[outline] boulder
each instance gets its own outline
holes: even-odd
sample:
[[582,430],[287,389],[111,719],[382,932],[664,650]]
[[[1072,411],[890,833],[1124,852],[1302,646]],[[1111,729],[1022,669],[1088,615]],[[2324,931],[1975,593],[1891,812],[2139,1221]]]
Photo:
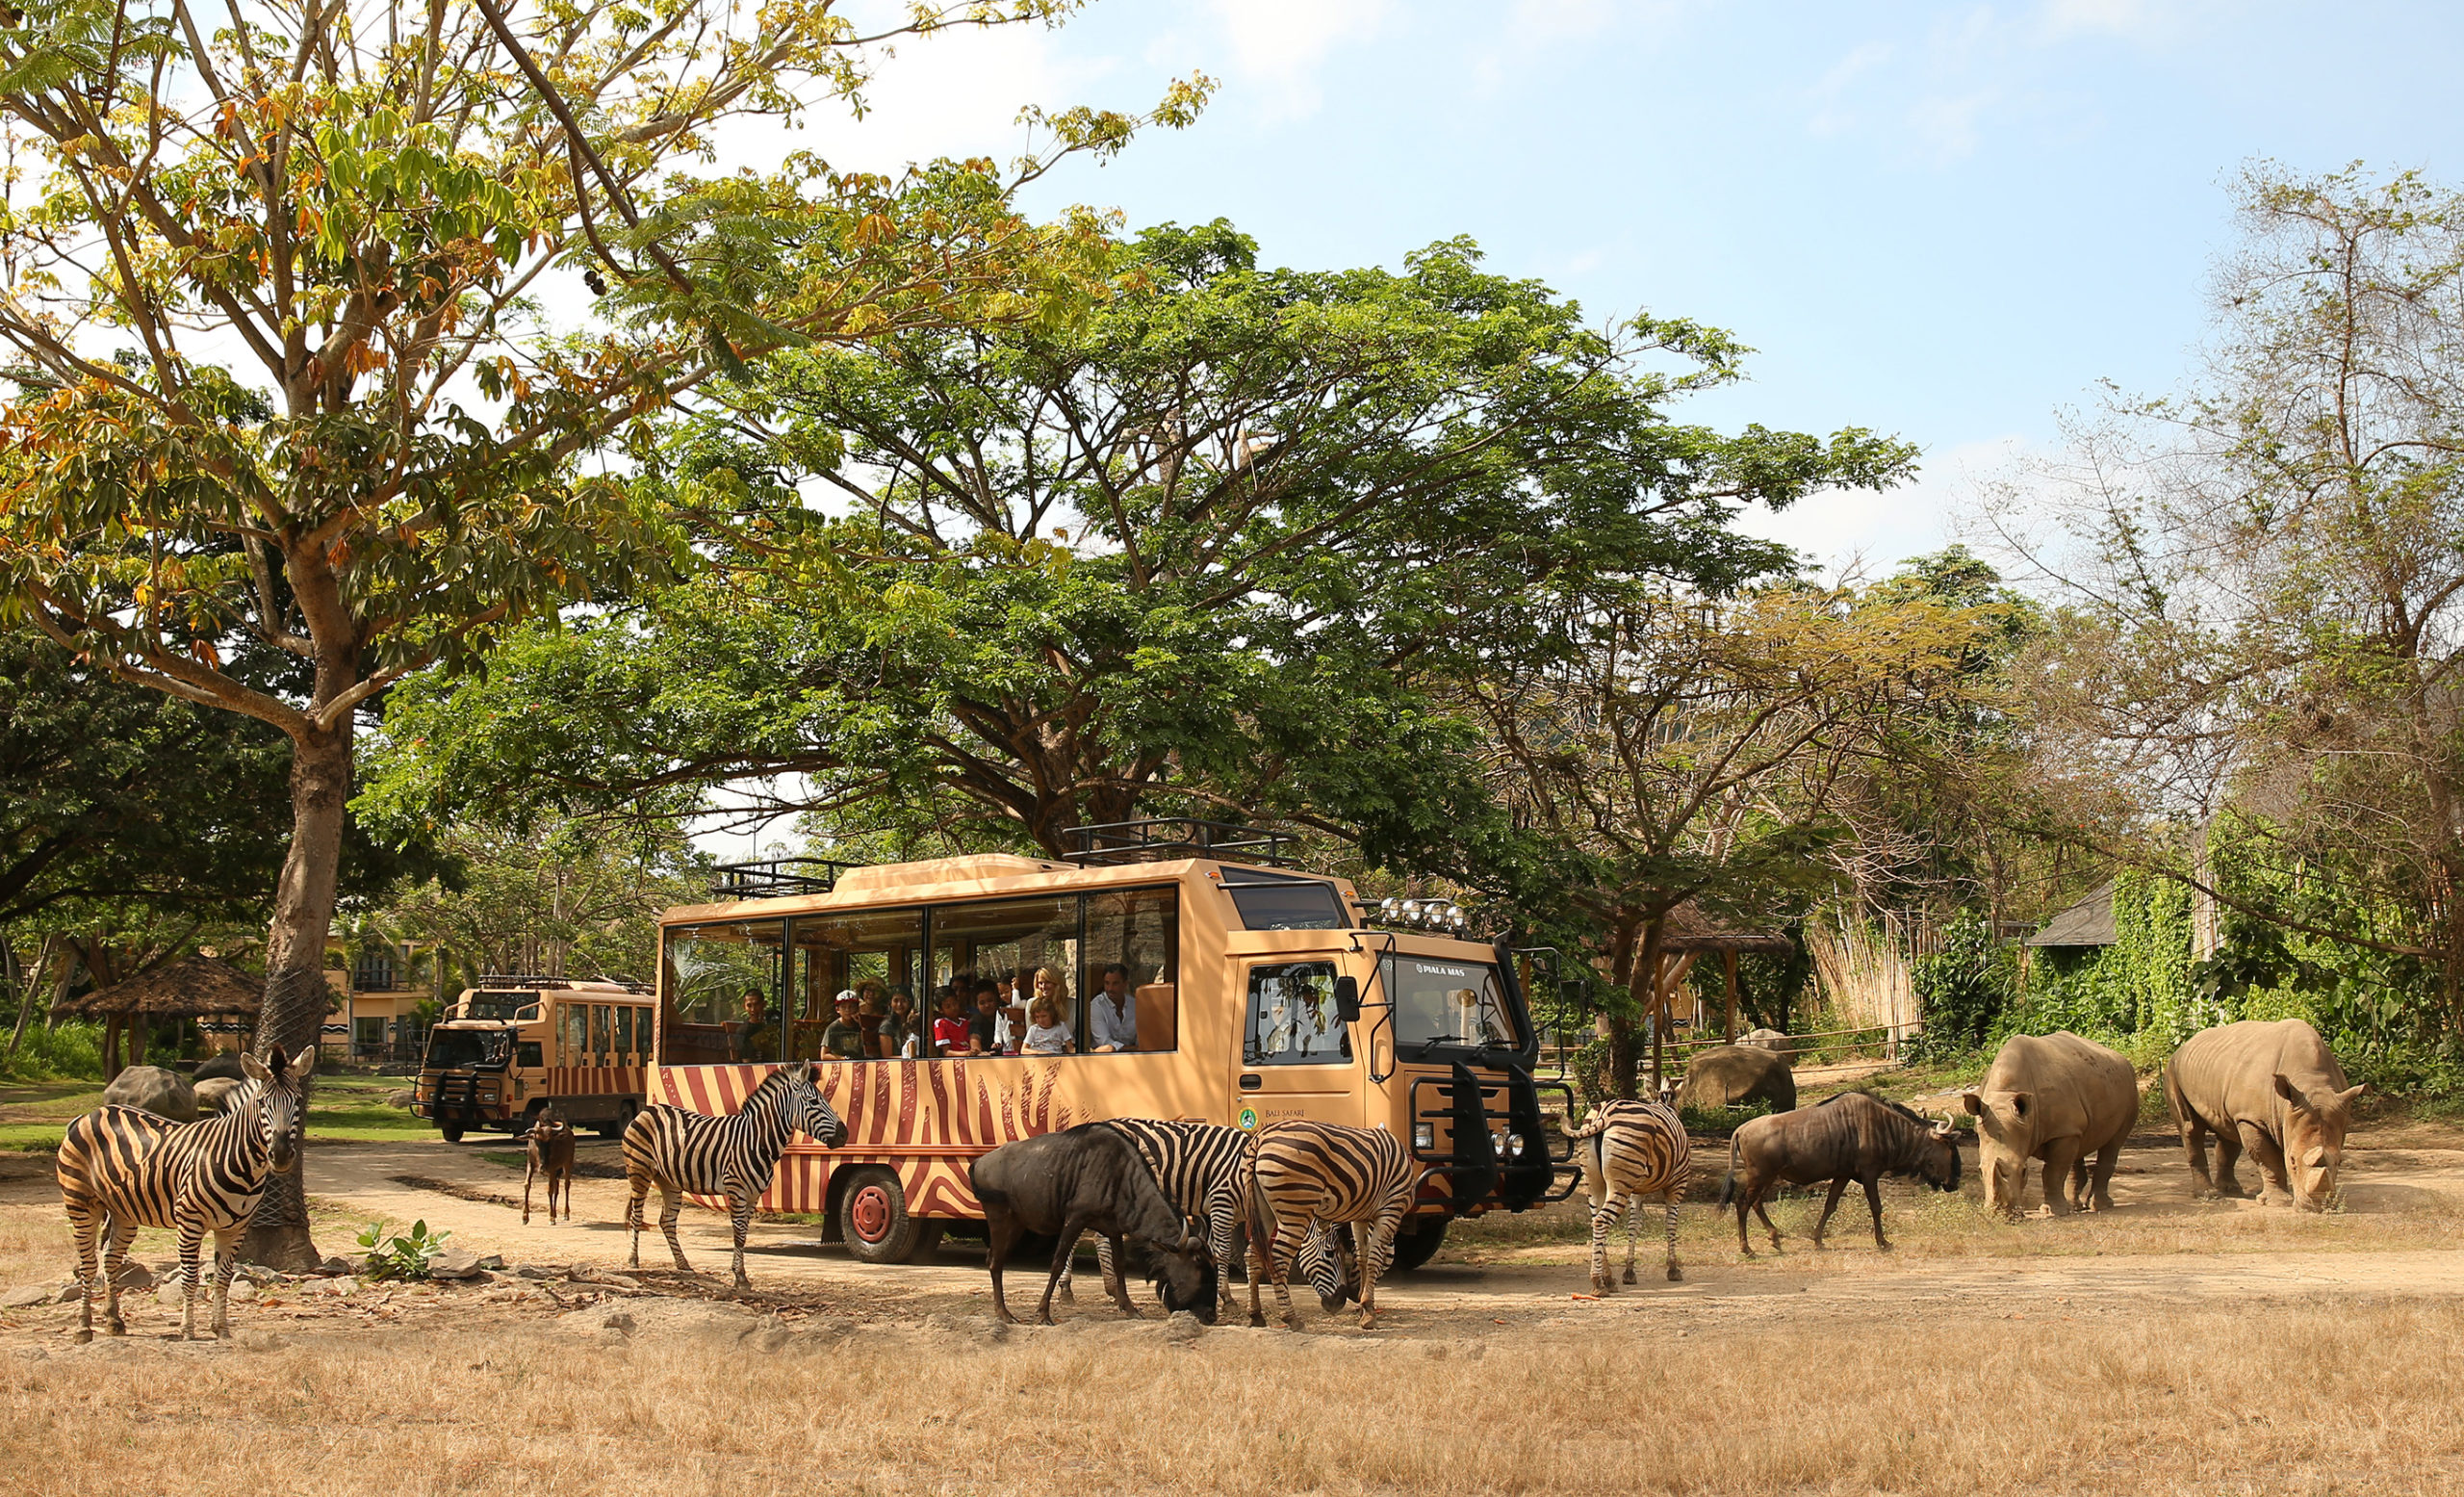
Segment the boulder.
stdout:
[[363,1262],[340,1256],[328,1256],[318,1268],[317,1273],[329,1277],[355,1276],[362,1272]]
[[20,1285],[0,1295],[0,1308],[11,1309],[25,1308],[48,1304],[54,1302],[59,1292],[58,1286],[52,1284]]
[[1723,1045],[1698,1051],[1689,1064],[1684,1081],[1677,1094],[1676,1104],[1681,1108],[1708,1109],[1766,1102],[1774,1112],[1794,1110],[1797,1098],[1793,1073],[1784,1058],[1765,1048],[1743,1045]]
[[129,1066],[103,1091],[101,1105],[134,1107],[183,1123],[193,1123],[198,1116],[196,1099],[190,1080],[175,1072],[154,1066]]
[[428,1269],[428,1278],[437,1280],[485,1279],[490,1277],[480,1258],[474,1254],[453,1252],[442,1254],[432,1261]]
[[390,1091],[385,1099],[387,1105],[408,1109],[414,1105],[417,1099],[417,1093],[415,1089],[406,1088]]
[[229,1299],[235,1303],[245,1303],[254,1301],[258,1295],[259,1291],[255,1283],[245,1278],[235,1278],[229,1292]]
[[154,1288],[158,1281],[155,1274],[143,1263],[130,1259],[123,1262],[117,1280],[120,1287],[127,1291],[142,1291]]
[[244,1071],[238,1051],[225,1051],[200,1062],[193,1070],[192,1080],[200,1082],[210,1079],[224,1079],[237,1080],[244,1078]]
[[1765,1049],[1785,1058],[1793,1058],[1795,1046],[1790,1037],[1779,1031],[1767,1028],[1757,1028],[1739,1039],[1738,1045]]
[[200,1116],[222,1112],[231,1095],[241,1087],[242,1081],[227,1077],[211,1077],[194,1084],[193,1094]]

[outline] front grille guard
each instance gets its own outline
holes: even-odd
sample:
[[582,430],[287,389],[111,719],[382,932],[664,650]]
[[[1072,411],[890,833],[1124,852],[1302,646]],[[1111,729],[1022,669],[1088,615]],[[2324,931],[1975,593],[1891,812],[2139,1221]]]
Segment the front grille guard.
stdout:
[[[1411,1123],[1457,1120],[1456,1078],[1470,1076],[1479,1093],[1479,1114],[1490,1148],[1478,1151],[1487,1157],[1464,1159],[1461,1149],[1422,1149],[1409,1133],[1405,1141],[1412,1160],[1424,1166],[1414,1183],[1414,1202],[1425,1204],[1430,1181],[1444,1178],[1450,1189],[1438,1201],[1452,1215],[1466,1215],[1466,1208],[1522,1210],[1565,1200],[1581,1185],[1575,1143],[1558,1130],[1552,1144],[1539,1099],[1543,1092],[1561,1097],[1560,1117],[1573,1118],[1576,1098],[1571,1085],[1560,1079],[1535,1079],[1512,1065],[1502,1079],[1492,1083],[1471,1075],[1468,1068],[1458,1065],[1452,1077],[1431,1075],[1414,1078],[1409,1091]],[[1535,1138],[1540,1146],[1540,1158],[1520,1164],[1504,1154],[1498,1142],[1507,1132],[1523,1132],[1528,1150]],[[1476,1174],[1488,1175],[1481,1192],[1468,1200],[1454,1193],[1456,1178]],[[1431,1090],[1443,1102],[1429,1106]],[[1508,1125],[1502,1129],[1488,1128],[1492,1122]]]

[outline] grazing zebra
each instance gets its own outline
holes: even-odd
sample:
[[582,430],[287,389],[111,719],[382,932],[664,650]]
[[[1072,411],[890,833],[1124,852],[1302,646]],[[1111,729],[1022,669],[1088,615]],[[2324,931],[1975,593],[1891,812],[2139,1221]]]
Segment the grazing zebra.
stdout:
[[[1118,1118],[1102,1123],[1124,1135],[1144,1160],[1175,1210],[1205,1225],[1208,1249],[1217,1268],[1221,1313],[1229,1313],[1233,1306],[1232,1270],[1241,1246],[1241,1172],[1248,1136],[1235,1129],[1210,1123]],[[1344,1290],[1341,1265],[1327,1250],[1322,1232],[1311,1232],[1300,1253],[1300,1269],[1312,1287],[1340,1304]],[[1124,1290],[1108,1237],[1097,1237],[1098,1263],[1106,1290],[1118,1299]],[[1058,1285],[1062,1298],[1074,1303],[1071,1269],[1065,1267]]]
[[105,1107],[72,1121],[59,1149],[57,1173],[77,1250],[81,1310],[78,1343],[91,1341],[97,1237],[105,1239],[101,1266],[108,1335],[125,1334],[116,1281],[138,1226],[168,1227],[175,1232],[185,1294],[181,1340],[192,1339],[202,1282],[200,1259],[203,1233],[214,1232],[216,1275],[211,1329],[215,1337],[229,1337],[228,1291],[237,1265],[235,1244],[255,1212],[270,1174],[295,1169],[304,1087],[317,1059],[313,1045],[290,1058],[277,1049],[265,1061],[244,1054],[244,1081],[218,1115],[186,1124],[131,1107]]
[[[1249,1216],[1250,1324],[1262,1327],[1259,1279],[1271,1274],[1283,1324],[1298,1329],[1288,1288],[1292,1267],[1315,1236],[1335,1240],[1319,1249],[1328,1260],[1340,1254],[1357,1269],[1363,1329],[1374,1325],[1374,1284],[1392,1261],[1395,1236],[1412,1207],[1418,1175],[1399,1142],[1389,1132],[1297,1119],[1269,1123],[1251,1136],[1243,1159],[1243,1195]],[[1330,1314],[1342,1304],[1341,1284],[1355,1276],[1342,1273],[1332,1294],[1320,1282],[1321,1303]],[[1334,1227],[1349,1223],[1360,1242],[1356,1259],[1345,1250]]]
[[1688,1177],[1689,1140],[1674,1109],[1660,1102],[1619,1099],[1600,1107],[1584,1124],[1567,1126],[1567,1136],[1577,1144],[1585,1193],[1591,1202],[1592,1286],[1596,1292],[1610,1293],[1611,1281],[1606,1267],[1606,1232],[1621,1214],[1627,1215],[1628,1255],[1622,1282],[1635,1284],[1636,1237],[1641,1196],[1657,1193],[1666,1204],[1667,1279],[1681,1282],[1676,1249],[1678,1208]]
[[678,1271],[692,1272],[679,1242],[677,1224],[684,1192],[723,1196],[729,1203],[733,1234],[732,1278],[737,1288],[750,1288],[744,1266],[744,1248],[751,1218],[791,1134],[800,1130],[828,1149],[840,1146],[847,1136],[844,1123],[815,1088],[816,1064],[805,1061],[788,1063],[763,1078],[733,1115],[712,1116],[667,1104],[655,1104],[634,1115],[622,1139],[629,1195],[626,1216],[630,1252],[628,1266],[639,1267],[638,1242],[646,1196],[654,1183],[662,1194],[661,1226]]

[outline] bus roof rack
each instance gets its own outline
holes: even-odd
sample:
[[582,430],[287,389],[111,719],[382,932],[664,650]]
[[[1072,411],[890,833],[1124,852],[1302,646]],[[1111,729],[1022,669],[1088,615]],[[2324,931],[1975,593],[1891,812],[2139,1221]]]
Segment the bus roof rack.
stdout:
[[595,978],[575,978],[538,974],[482,973],[474,986],[474,991],[560,989],[592,984],[619,987],[630,992],[650,992],[649,986],[634,979],[615,974]]
[[[863,865],[849,862],[810,857],[797,857],[714,865],[710,887],[714,896],[723,899],[759,898],[832,892],[840,874]],[[800,868],[815,868],[817,872],[793,871]]]
[[1061,855],[1084,866],[1129,864],[1198,857],[1286,867],[1297,866],[1297,860],[1287,851],[1297,839],[1291,834],[1267,828],[1186,817],[1158,817],[1065,828],[1064,837],[1077,844]]

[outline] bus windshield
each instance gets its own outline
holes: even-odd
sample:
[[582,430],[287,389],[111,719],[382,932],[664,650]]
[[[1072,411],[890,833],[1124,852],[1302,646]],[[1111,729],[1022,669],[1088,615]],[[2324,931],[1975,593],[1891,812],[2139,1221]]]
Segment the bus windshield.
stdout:
[[1446,1045],[1484,1048],[1496,1046],[1518,1047],[1521,1041],[1495,968],[1492,964],[1450,961],[1394,953],[1381,959],[1380,977],[1393,1006],[1395,1042],[1399,1050]]
[[505,1036],[497,1032],[439,1027],[431,1031],[424,1067],[437,1070],[502,1065],[506,1050]]
[[535,992],[472,992],[465,997],[462,1017],[480,1020],[510,1020],[537,1019],[541,996]]

